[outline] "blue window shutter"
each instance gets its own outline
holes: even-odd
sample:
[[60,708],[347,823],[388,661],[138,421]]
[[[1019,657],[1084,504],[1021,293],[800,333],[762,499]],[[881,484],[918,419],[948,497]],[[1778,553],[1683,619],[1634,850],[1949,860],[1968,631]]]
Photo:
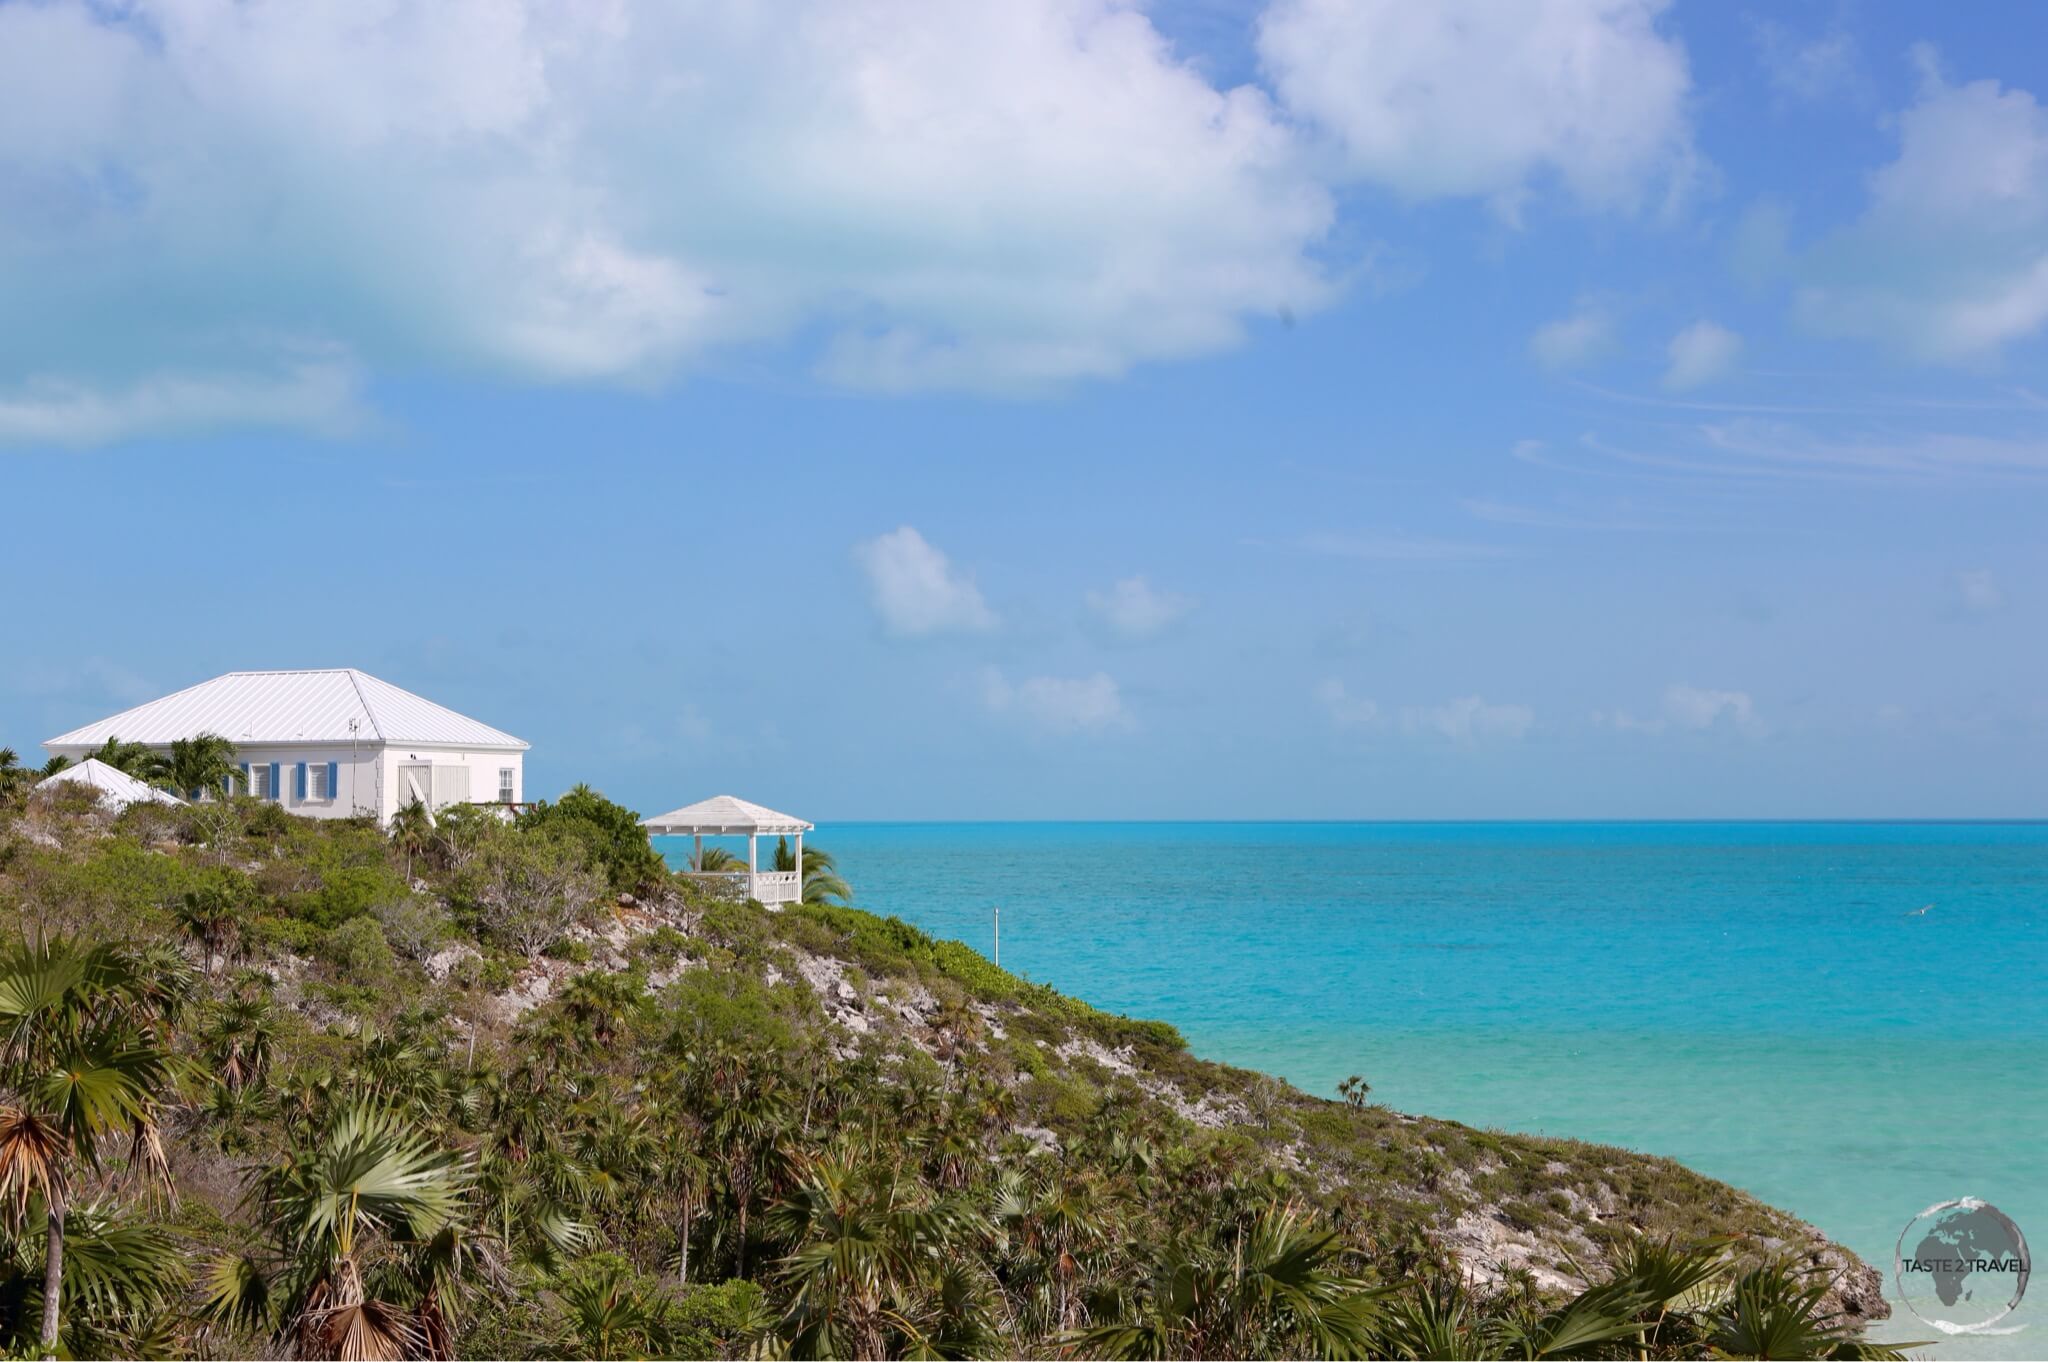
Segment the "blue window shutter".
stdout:
[[296,763],[295,782],[295,798],[300,802],[304,802],[307,797],[307,763],[303,762]]
[[330,761],[327,765],[327,798],[331,801],[338,801],[338,762]]
[[282,803],[283,798],[280,780],[280,764],[272,761],[269,765],[268,787],[268,797],[273,800]]
[[[239,766],[242,778],[242,791],[246,794],[251,790],[250,779],[250,764],[245,762]],[[233,791],[231,781],[228,788],[231,795]]]

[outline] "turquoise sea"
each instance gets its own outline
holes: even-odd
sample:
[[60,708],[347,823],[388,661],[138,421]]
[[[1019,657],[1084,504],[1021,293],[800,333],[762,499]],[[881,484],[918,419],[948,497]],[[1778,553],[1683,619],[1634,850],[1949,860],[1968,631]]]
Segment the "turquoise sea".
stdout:
[[[1511,1130],[1577,1137],[1671,1156],[1810,1220],[1890,1274],[1895,1237],[1913,1214],[1963,1194],[1986,1198],[2048,1244],[2048,823],[1530,823],[1524,824],[850,823],[821,826],[811,839],[835,853],[862,906],[991,951],[993,908],[1001,907],[1001,963],[1106,1008],[1175,1022],[1202,1056],[1270,1072],[1320,1094],[1357,1072],[1390,1107]],[[2027,1325],[2017,1336],[1942,1339],[1933,1357],[2039,1357],[2048,1346],[2047,1285],[2007,1323]],[[1937,1338],[1899,1310],[1889,1337]]]

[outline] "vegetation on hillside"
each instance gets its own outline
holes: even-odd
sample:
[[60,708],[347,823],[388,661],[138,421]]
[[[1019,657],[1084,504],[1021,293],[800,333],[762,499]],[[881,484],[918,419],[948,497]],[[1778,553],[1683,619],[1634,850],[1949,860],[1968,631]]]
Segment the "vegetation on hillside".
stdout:
[[[0,801],[0,1101],[0,1342],[12,1355],[402,1357],[711,1356],[1522,1357],[1875,1356],[1840,1311],[1852,1259],[1803,1239],[1796,1221],[1668,1162],[1567,1142],[1520,1139],[1305,1094],[1191,1057],[1173,1027],[1110,1015],[998,969],[969,948],[851,908],[836,866],[806,848],[806,903],[774,914],[667,873],[628,812],[584,786],[509,823],[481,807],[394,822],[306,821],[248,800],[103,813],[81,787],[29,794],[15,781]],[[1480,1271],[1456,1228],[1478,1215],[1538,1255]]]

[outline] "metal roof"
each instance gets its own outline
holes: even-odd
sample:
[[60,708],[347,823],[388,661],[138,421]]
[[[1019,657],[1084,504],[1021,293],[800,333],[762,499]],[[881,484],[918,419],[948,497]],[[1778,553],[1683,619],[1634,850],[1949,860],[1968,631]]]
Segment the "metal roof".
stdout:
[[115,808],[123,808],[135,802],[156,802],[180,807],[186,802],[92,757],[81,763],[67,767],[39,782],[37,788],[70,783],[85,784],[98,791],[102,803]]
[[812,831],[814,824],[729,795],[720,795],[641,821],[651,835],[740,835],[785,834]]
[[232,672],[47,740],[45,748],[98,747],[109,738],[157,746],[211,732],[239,744],[383,742],[389,744],[417,743],[472,748],[526,750],[528,743],[356,669]]

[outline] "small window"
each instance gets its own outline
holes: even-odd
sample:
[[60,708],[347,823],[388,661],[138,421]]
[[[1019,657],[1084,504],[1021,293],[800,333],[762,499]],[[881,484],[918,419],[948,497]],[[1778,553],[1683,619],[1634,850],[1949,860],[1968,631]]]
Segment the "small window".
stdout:
[[309,801],[326,801],[334,797],[328,787],[328,765],[324,762],[309,763],[307,770],[307,797]]
[[499,802],[508,804],[516,802],[515,769],[508,767],[499,769]]
[[270,787],[270,767],[268,763],[253,763],[249,770],[249,793],[255,798],[265,800],[275,798],[275,793]]

